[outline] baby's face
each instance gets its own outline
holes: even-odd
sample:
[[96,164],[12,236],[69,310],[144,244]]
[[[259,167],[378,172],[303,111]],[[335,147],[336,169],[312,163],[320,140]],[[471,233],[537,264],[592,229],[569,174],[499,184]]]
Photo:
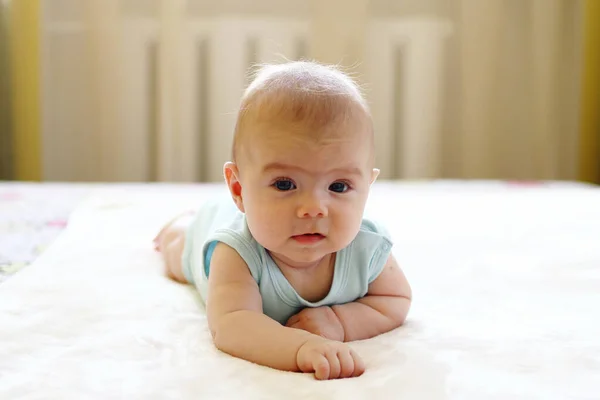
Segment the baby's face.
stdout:
[[371,164],[371,144],[364,132],[346,132],[344,137],[326,144],[318,144],[313,140],[301,135],[284,134],[262,130],[259,138],[248,142],[252,145],[245,150],[244,161],[240,160],[239,169],[243,208],[246,215],[249,228],[256,240],[276,257],[288,264],[296,267],[309,266],[318,261],[328,254],[336,252],[345,247],[354,239],[359,230],[370,185],[377,175]]

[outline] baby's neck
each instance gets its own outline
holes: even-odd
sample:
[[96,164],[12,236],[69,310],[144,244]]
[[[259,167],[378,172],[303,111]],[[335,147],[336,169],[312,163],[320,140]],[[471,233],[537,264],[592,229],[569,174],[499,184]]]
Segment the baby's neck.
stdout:
[[312,263],[301,264],[289,263],[279,259],[275,256],[271,255],[274,261],[290,284],[299,295],[308,302],[318,302],[327,296],[331,289],[334,277],[336,253],[325,255],[322,259]]

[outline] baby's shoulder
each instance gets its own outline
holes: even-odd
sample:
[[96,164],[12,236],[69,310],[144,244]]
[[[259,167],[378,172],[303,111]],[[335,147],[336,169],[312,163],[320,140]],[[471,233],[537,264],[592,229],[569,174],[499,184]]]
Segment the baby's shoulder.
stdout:
[[374,235],[385,239],[391,242],[391,237],[387,228],[382,222],[375,219],[365,217],[362,220],[361,225],[359,231],[359,237],[361,234],[366,235]]
[[359,231],[354,239],[347,248],[342,250],[343,253],[350,251],[355,258],[359,253],[364,255],[368,258],[370,254],[389,251],[392,248],[393,244],[392,238],[386,226],[381,222],[375,219],[367,218],[363,218]]
[[362,291],[367,291],[367,286],[378,276],[392,251],[393,243],[390,235],[385,225],[376,219],[364,218],[362,222],[358,233],[349,246],[338,252],[337,260],[339,260],[339,264],[343,266],[344,274],[346,278],[347,284],[353,287],[360,287]]

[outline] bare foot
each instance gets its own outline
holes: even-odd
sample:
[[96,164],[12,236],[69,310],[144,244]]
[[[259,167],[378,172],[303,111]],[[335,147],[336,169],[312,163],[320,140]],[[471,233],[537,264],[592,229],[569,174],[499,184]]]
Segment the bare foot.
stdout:
[[167,276],[171,279],[181,283],[187,283],[183,270],[182,263],[182,256],[184,249],[186,231],[195,213],[194,211],[186,211],[172,219],[162,228],[153,241],[155,250],[161,253],[165,263],[165,271]]
[[195,214],[195,211],[191,210],[188,210],[176,216],[164,225],[158,233],[153,240],[153,246],[155,251],[161,252],[164,248],[166,235],[171,227],[178,221],[184,217],[188,217]]

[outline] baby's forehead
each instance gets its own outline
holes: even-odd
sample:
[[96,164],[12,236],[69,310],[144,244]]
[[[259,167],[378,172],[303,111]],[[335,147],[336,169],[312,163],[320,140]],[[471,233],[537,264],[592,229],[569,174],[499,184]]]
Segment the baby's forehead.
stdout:
[[373,135],[370,120],[367,116],[358,114],[320,120],[316,118],[286,118],[280,112],[273,115],[265,113],[259,118],[254,118],[248,121],[239,133],[238,142],[238,155],[255,165],[264,163],[265,156],[283,159],[292,158],[301,163],[310,163],[313,156],[317,153],[330,154],[332,164],[337,158],[358,159],[369,165],[369,159],[372,159],[374,151]]
[[373,140],[369,123],[357,120],[353,122],[344,119],[332,120],[327,123],[318,123],[313,120],[301,121],[277,118],[256,120],[246,125],[240,136],[239,145],[248,149],[261,147],[273,148],[280,152],[284,151],[297,152],[315,152],[323,150],[336,151],[343,151],[347,148],[347,144],[359,142],[366,151],[371,146]]
[[244,141],[240,143],[240,147],[238,163],[245,168],[250,168],[256,172],[265,170],[267,166],[277,165],[280,170],[290,169],[285,167],[299,166],[311,171],[312,175],[317,175],[320,170],[327,171],[337,169],[358,169],[366,171],[372,168],[372,144],[367,135],[356,131],[336,134],[314,134],[298,131],[286,126],[268,126],[263,125],[262,129],[249,132]]

